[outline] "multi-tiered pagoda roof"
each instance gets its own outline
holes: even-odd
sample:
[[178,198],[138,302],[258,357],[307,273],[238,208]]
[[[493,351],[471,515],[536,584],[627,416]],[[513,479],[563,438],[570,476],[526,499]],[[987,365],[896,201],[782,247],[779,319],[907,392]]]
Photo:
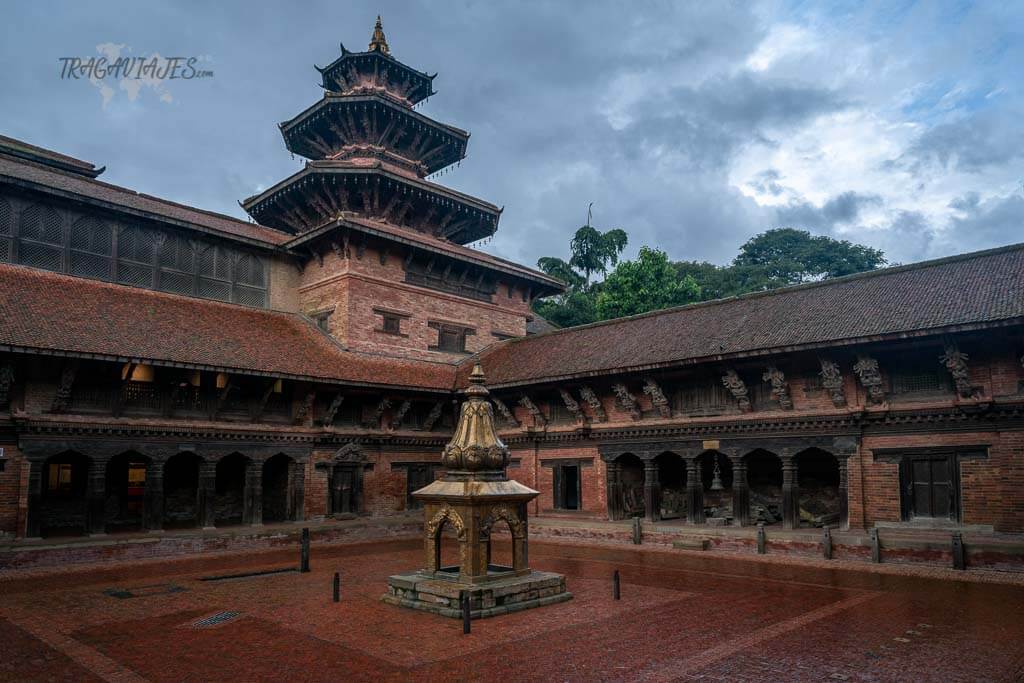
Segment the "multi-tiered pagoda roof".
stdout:
[[290,120],[279,124],[287,149],[308,159],[303,169],[241,204],[259,223],[293,234],[305,233],[347,216],[356,216],[463,244],[494,234],[501,211],[497,206],[426,180],[426,176],[460,161],[465,155],[469,134],[412,110],[414,105],[433,93],[431,76],[410,68],[392,57],[379,18],[367,52],[352,53],[342,46],[342,56],[321,70],[323,98]]

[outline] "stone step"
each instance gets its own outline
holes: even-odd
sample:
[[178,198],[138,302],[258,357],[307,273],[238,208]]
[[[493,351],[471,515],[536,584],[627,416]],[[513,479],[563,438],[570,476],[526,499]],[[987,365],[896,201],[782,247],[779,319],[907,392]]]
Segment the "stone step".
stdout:
[[710,544],[710,540],[706,538],[686,537],[673,541],[672,546],[675,549],[690,550],[704,551],[708,549]]

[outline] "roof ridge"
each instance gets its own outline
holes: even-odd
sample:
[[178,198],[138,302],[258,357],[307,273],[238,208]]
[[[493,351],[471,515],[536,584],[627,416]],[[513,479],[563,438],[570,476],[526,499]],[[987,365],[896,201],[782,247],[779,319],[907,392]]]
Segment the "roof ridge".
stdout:
[[579,330],[619,324],[634,320],[665,315],[685,310],[717,306],[737,301],[776,296],[792,292],[840,284],[851,281],[892,275],[898,273],[925,269],[951,263],[985,257],[997,254],[1024,250],[1024,242],[993,248],[882,268],[768,290],[745,293],[737,296],[692,303],[621,317],[547,331],[524,337],[503,340],[497,344],[489,345],[486,350],[495,349],[501,344],[514,344],[530,339],[535,339]]

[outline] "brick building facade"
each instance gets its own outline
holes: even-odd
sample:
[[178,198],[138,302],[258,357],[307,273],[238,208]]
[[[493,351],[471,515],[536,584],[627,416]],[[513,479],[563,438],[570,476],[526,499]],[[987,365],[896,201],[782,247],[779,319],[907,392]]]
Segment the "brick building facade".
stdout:
[[532,334],[531,302],[563,288],[548,276],[466,246],[496,231],[500,209],[425,179],[464,157],[469,134],[426,117],[411,107],[433,93],[433,78],[394,60],[381,31],[366,52],[347,51],[322,70],[324,98],[280,127],[288,150],[310,159],[301,171],[242,203],[255,223],[206,212],[100,182],[95,165],[8,138],[0,141],[0,535],[12,539],[396,514],[415,504],[409,493],[434,479],[470,366],[483,363],[505,440],[514,450],[509,475],[540,491],[531,514],[544,518],[675,520],[696,527],[718,527],[962,529],[993,536],[1024,533],[1024,246],[1015,246],[564,330]]

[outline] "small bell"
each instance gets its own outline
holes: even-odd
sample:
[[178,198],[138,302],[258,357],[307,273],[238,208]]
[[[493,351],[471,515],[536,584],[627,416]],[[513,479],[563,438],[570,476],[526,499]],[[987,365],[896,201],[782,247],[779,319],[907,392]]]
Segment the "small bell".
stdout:
[[714,463],[713,474],[713,478],[709,490],[714,491],[720,491],[725,490],[722,481],[719,463],[717,455],[716,455]]

